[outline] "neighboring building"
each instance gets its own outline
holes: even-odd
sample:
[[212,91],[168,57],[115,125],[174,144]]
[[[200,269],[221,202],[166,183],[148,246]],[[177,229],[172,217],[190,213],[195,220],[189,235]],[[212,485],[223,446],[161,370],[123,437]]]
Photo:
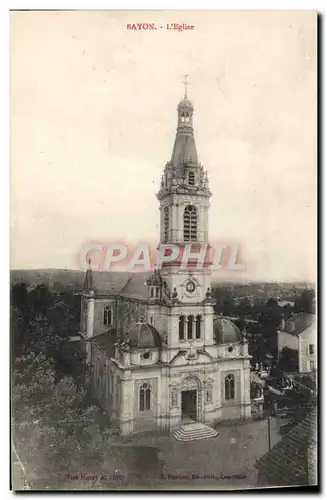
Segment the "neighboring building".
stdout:
[[[203,267],[197,269],[194,255],[186,268],[181,268],[179,259],[149,274],[133,274],[128,277],[123,273],[93,273],[89,268],[85,281],[85,292],[82,297],[81,333],[85,340],[89,362],[92,368],[94,392],[104,409],[119,426],[123,435],[146,429],[172,429],[179,426],[183,419],[191,419],[210,424],[218,420],[247,418],[251,416],[250,387],[250,358],[246,338],[231,321],[219,317],[214,320],[214,301],[211,294],[211,276],[210,263],[206,257]],[[193,105],[186,97],[178,104],[178,126],[171,159],[165,166],[158,198],[160,205],[160,243],[176,244],[182,254],[189,243],[195,253],[199,251],[199,245],[208,245],[208,214],[210,193],[207,174],[198,160],[193,131]]]
[[286,306],[288,306],[292,308],[293,308],[295,303],[294,301],[284,300],[278,300],[277,302],[280,307],[282,308]]
[[284,348],[292,349],[293,351],[297,351],[298,361],[298,371],[301,373],[308,373],[317,369],[317,335],[316,316],[302,312],[292,315],[286,322],[283,318],[278,333],[278,346],[279,358]]
[[256,462],[256,467],[258,471],[258,475],[257,482],[258,486],[292,486],[317,485],[317,411],[313,410],[306,418],[287,433],[275,446]]

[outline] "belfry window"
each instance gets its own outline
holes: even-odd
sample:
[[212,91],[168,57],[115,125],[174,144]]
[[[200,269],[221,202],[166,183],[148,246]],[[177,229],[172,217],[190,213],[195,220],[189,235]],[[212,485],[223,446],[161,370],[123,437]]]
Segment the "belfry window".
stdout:
[[112,323],[112,311],[110,307],[105,307],[103,317],[103,321],[105,326],[110,326]]
[[197,239],[197,212],[195,206],[191,205],[189,205],[185,208],[184,213],[184,241],[196,241]]
[[149,385],[145,383],[140,387],[139,402],[139,410],[142,411],[146,411],[150,410],[151,404],[151,390]]
[[184,123],[188,123],[190,120],[190,116],[189,112],[185,111],[183,111],[180,116],[181,122]]
[[201,317],[202,316],[198,315],[196,317],[196,339],[200,339],[201,337]]
[[191,315],[188,316],[187,331],[187,338],[188,340],[192,340],[193,336],[193,316]]
[[235,378],[233,374],[230,374],[225,377],[225,400],[231,400],[235,399]]
[[166,243],[168,240],[169,222],[169,207],[165,207],[164,210],[164,242]]
[[194,186],[195,184],[195,176],[194,172],[189,172],[188,177],[188,183],[190,186]]
[[185,320],[184,316],[180,316],[179,319],[179,340],[184,340],[184,324]]

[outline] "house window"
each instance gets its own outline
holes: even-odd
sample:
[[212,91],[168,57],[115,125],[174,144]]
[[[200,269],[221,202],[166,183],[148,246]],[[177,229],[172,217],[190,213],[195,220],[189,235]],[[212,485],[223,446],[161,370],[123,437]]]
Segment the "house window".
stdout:
[[145,383],[140,387],[140,390],[139,407],[140,411],[145,411],[150,410],[151,404],[151,390],[149,385]]
[[187,338],[188,340],[192,340],[193,336],[193,316],[191,315],[188,316],[187,331]]
[[196,241],[197,239],[197,212],[195,206],[191,205],[189,205],[185,208],[184,213],[184,241]]
[[315,369],[315,365],[314,361],[310,361],[310,371],[316,370]]
[[225,400],[231,400],[235,399],[235,379],[234,375],[230,374],[225,377]]
[[112,323],[112,311],[110,307],[106,307],[104,310],[104,325],[107,326],[111,325]]
[[184,316],[180,316],[179,319],[179,340],[184,340],[184,324],[185,320]]
[[188,184],[192,186],[196,185],[195,184],[195,176],[194,172],[189,172],[188,177]]
[[166,243],[168,240],[169,222],[169,207],[165,207],[164,210],[164,242]]
[[196,317],[196,339],[200,339],[201,337],[201,317],[202,316],[198,315]]
[[315,349],[313,348],[315,348],[314,344],[309,344],[309,354],[311,355],[315,354]]

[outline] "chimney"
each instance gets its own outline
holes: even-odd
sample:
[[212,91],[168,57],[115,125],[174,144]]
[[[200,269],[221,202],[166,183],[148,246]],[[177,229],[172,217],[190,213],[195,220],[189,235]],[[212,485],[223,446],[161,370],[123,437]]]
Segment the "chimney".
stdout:
[[295,323],[293,318],[291,318],[288,322],[288,329],[290,333],[294,332],[295,328]]
[[280,330],[285,330],[285,319],[283,313],[281,317]]

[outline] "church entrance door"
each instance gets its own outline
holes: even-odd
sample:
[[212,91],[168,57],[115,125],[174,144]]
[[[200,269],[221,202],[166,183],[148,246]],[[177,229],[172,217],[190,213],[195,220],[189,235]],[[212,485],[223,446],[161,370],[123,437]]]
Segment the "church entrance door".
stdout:
[[182,419],[185,420],[190,420],[188,419],[195,421],[197,420],[197,390],[185,390],[187,391],[182,391]]

